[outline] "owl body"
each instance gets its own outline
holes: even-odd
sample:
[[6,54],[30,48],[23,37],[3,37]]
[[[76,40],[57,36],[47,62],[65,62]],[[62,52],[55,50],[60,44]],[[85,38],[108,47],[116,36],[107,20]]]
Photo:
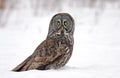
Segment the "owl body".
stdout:
[[44,70],[53,69],[57,69],[63,67],[69,60],[72,54],[73,47],[74,41],[73,37],[74,29],[74,21],[73,19],[69,14],[65,13],[59,13],[54,16],[53,17],[50,23],[49,28],[48,36],[47,36],[46,40],[43,41],[35,50],[31,56],[30,56],[24,61],[15,68],[14,67],[13,71],[25,71],[35,69]]
[[49,43],[51,43],[52,46],[50,48],[49,45],[47,49],[44,50],[47,50],[43,53],[45,54],[39,53],[43,55],[40,55],[41,56],[45,57],[47,55],[53,57],[51,58],[55,58],[55,60],[52,60],[48,63],[44,65],[38,67],[37,69],[42,70],[53,69],[57,69],[62,67],[67,63],[70,58],[72,54],[72,51],[73,45],[72,45],[68,42],[71,42],[67,39],[63,38],[64,39],[60,38],[56,38],[58,39],[51,39],[47,40],[47,41],[51,40],[49,41],[51,42],[46,42],[48,46]]

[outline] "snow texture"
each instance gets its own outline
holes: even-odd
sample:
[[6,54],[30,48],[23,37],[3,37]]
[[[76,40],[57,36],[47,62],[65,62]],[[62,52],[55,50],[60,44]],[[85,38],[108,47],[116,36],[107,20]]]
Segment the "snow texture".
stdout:
[[[27,5],[22,7],[18,6],[19,8],[12,10],[7,20],[6,27],[4,28],[0,28],[0,77],[3,78],[120,78],[120,10],[117,8],[109,4],[107,4],[103,12],[103,10],[95,8],[90,8],[84,7],[80,8],[64,6],[62,10],[58,11],[55,11],[48,14],[38,15],[36,16],[32,14],[32,9]],[[75,40],[73,54],[70,60],[66,66],[60,69],[56,70],[49,70],[45,71],[37,70],[32,70],[24,72],[16,72],[10,71],[30,55],[32,54],[35,49],[46,37],[48,32],[49,22],[53,15],[59,12],[67,12],[71,14],[75,20],[75,24],[74,42]],[[26,1],[27,4],[27,0],[23,0]],[[25,9],[20,9],[23,8]]]

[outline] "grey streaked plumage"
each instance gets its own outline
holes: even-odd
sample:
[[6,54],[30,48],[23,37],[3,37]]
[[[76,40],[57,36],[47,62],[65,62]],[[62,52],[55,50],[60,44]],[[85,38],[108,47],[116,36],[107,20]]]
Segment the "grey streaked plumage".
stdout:
[[67,13],[59,13],[52,17],[49,27],[49,30],[47,38],[39,45],[31,56],[30,56],[23,62],[15,68],[14,67],[13,71],[25,71],[35,69],[43,70],[52,69],[57,69],[64,66],[68,61],[70,58],[72,54],[73,47],[74,41],[73,37],[74,29],[74,21],[72,17]]

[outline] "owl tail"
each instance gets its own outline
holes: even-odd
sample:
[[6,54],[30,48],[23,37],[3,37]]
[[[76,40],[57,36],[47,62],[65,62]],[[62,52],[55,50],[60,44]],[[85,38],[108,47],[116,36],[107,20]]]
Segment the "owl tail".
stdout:
[[31,56],[28,57],[28,58],[16,67],[11,71],[19,72],[22,71],[27,71],[28,69],[31,64],[31,59],[32,61]]

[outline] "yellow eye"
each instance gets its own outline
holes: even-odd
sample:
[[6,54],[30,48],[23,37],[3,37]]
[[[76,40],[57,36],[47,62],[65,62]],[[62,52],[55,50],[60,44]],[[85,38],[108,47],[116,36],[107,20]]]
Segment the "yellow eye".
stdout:
[[66,26],[67,25],[67,21],[64,21],[64,25]]
[[60,22],[58,20],[57,23],[58,27],[60,24]]

